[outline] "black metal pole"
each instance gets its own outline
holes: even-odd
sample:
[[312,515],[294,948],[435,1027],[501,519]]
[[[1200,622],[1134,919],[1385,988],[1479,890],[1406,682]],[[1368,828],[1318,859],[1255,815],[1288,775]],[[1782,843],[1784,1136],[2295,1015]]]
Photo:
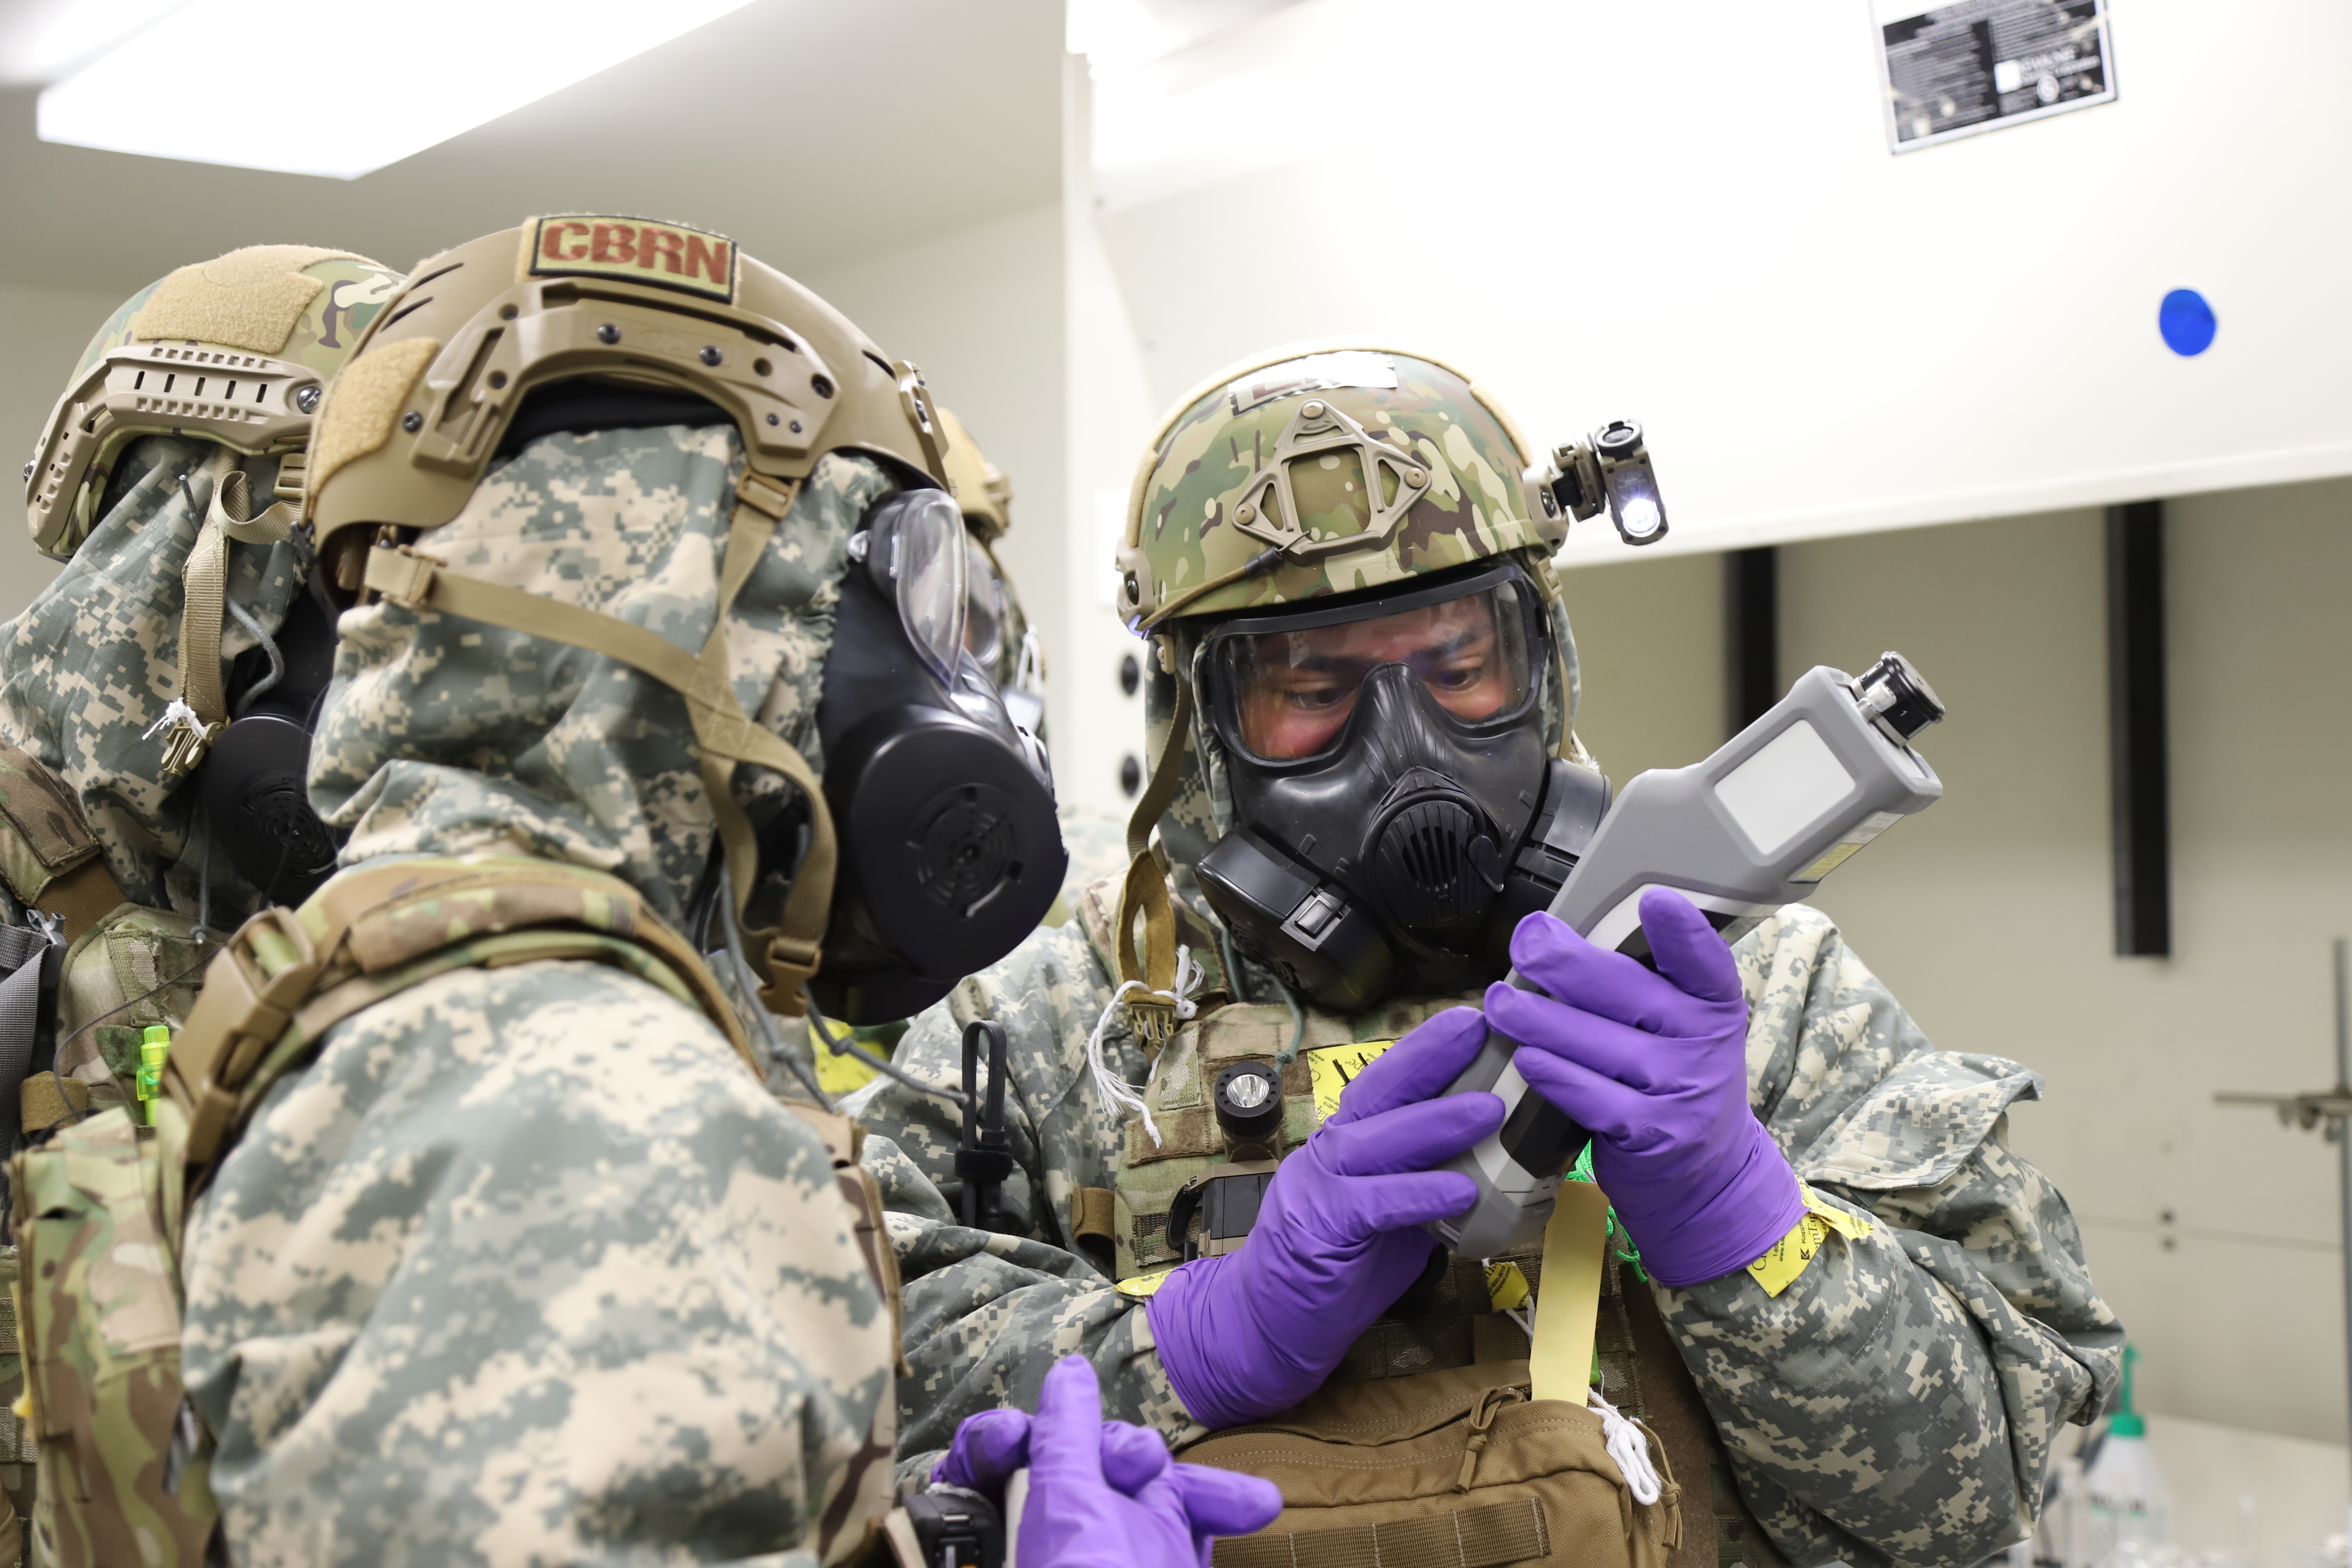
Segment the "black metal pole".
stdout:
[[2125,956],[2169,956],[2171,948],[2163,514],[2160,500],[2108,508],[2106,519],[2106,592],[2108,622],[2111,786],[2116,953]]
[[1776,703],[1782,694],[1778,668],[1778,624],[1777,552],[1773,546],[1727,552],[1725,555],[1727,736],[1738,733]]

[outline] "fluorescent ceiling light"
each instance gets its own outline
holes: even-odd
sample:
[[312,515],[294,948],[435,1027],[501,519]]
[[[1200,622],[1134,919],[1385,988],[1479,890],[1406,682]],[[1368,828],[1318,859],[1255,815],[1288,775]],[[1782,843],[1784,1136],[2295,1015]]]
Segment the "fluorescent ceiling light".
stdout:
[[1118,69],[1149,63],[1293,4],[1296,0],[1066,0],[1066,50],[1086,56],[1097,70]]
[[192,0],[39,96],[37,122],[41,140],[166,158],[352,179],[394,163],[514,110],[742,7],[751,0],[571,0],[558,5],[506,0],[408,0],[394,10],[338,0]]
[[29,49],[17,60],[15,74],[27,80],[47,80],[143,29],[180,5],[185,0],[68,0],[42,28]]

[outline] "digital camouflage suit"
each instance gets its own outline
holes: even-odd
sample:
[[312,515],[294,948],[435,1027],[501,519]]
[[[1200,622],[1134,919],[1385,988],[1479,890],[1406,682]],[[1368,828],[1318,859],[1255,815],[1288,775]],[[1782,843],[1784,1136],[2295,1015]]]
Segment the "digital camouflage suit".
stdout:
[[[2083,1260],[2080,1237],[2062,1194],[2007,1147],[2006,1112],[2037,1096],[2040,1076],[1999,1056],[1937,1051],[1826,916],[1805,905],[1787,908],[1735,948],[1749,1010],[1748,1064],[1752,1105],[1797,1172],[1823,1196],[1876,1218],[1866,1237],[1831,1240],[1778,1298],[1742,1272],[1686,1289],[1650,1285],[1612,1261],[1599,1341],[1608,1394],[1643,1414],[1668,1438],[1713,1454],[1715,1529],[1706,1529],[1708,1481],[1684,1469],[1681,1568],[1721,1562],[1967,1564],[2028,1532],[2053,1438],[2063,1424],[2091,1419],[2118,1375],[2122,1333]],[[1113,1282],[1135,1268],[1164,1259],[1164,1184],[1142,1164],[1162,1157],[1136,1118],[1106,1106],[1090,1081],[1087,1041],[1104,1023],[1103,1056],[1146,1100],[1171,1145],[1200,1139],[1202,1072],[1190,1043],[1235,994],[1190,869],[1232,822],[1213,731],[1195,719],[1173,804],[1160,823],[1181,937],[1207,972],[1196,996],[1202,1022],[1183,1027],[1156,1065],[1113,1000],[1115,879],[1092,888],[1080,919],[1034,936],[915,1021],[896,1054],[898,1064],[934,1084],[959,1083],[963,1023],[991,1017],[1011,1037],[1009,1236],[963,1229],[953,1218],[960,1119],[952,1106],[887,1080],[849,1105],[868,1134],[866,1160],[884,1181],[904,1279],[906,1352],[912,1374],[901,1382],[901,1471],[920,1469],[967,1414],[1034,1397],[1055,1358],[1076,1352],[1094,1363],[1108,1414],[1156,1426],[1179,1446],[1202,1436],[1160,1366],[1142,1305]],[[1519,462],[1416,409],[1412,380],[1381,397],[1435,472],[1405,525],[1424,549],[1460,542],[1464,559],[1501,552],[1486,520],[1524,515],[1511,498]],[[1459,1264],[1423,1318],[1383,1321],[1353,1347],[1334,1383],[1500,1359],[1493,1349],[1504,1321]],[[1202,442],[1182,419],[1170,427],[1146,470],[1182,476],[1165,492],[1140,481],[1135,514],[1149,525],[1204,532],[1222,517],[1185,488],[1198,478],[1213,496],[1248,474],[1252,437]],[[1391,1037],[1476,994],[1395,999],[1368,1017],[1308,1013],[1301,1029],[1307,1048]],[[1276,602],[1370,585],[1394,574],[1393,556],[1334,566],[1328,581],[1243,576],[1209,605]],[[1249,970],[1242,1025],[1286,1065],[1292,1016],[1262,972]],[[1547,694],[1556,742],[1570,732],[1576,676],[1562,606],[1552,603],[1561,662]],[[1148,691],[1151,752],[1162,747],[1177,707],[1177,678],[1154,663]],[[1295,1146],[1313,1115],[1301,1063],[1281,1068]],[[1199,560],[1160,591],[1218,580]],[[1181,669],[1198,638],[1176,621],[1171,643]],[[1675,1379],[1696,1432],[1675,1439]],[[1526,564],[1549,584],[1540,550]]]
[[[308,1063],[276,1084],[206,1189],[187,1229],[184,1377],[218,1447],[211,1473],[235,1558],[242,1564],[833,1562],[850,1552],[887,1495],[893,1430],[891,1312],[860,1254],[824,1142],[763,1089],[709,1020],[645,981],[595,963],[545,961],[442,973],[335,1025]],[[614,874],[677,927],[714,835],[680,699],[611,659],[492,626],[380,602],[345,614],[335,679],[313,747],[312,798],[350,834],[347,869],[408,856],[520,855]],[[743,464],[735,427],[547,435],[488,474],[458,517],[420,542],[473,575],[615,615],[697,649],[712,628],[714,567]],[[814,752],[814,709],[849,533],[889,480],[872,459],[838,451],[823,458],[760,559],[730,619],[732,683],[743,710]]]
[[[160,721],[178,691],[185,572],[213,510],[215,461],[226,455],[244,471],[251,496],[266,500],[277,487],[279,453],[238,454],[194,435],[152,432],[148,419],[116,411],[121,443],[89,477],[88,522],[67,523],[43,548],[68,563],[21,615],[0,627],[0,737],[65,786],[68,839],[92,838],[125,906],[75,934],[60,989],[58,1073],[81,1083],[98,1108],[115,1101],[136,1070],[141,1026],[184,1018],[205,955],[191,940],[200,921],[230,930],[263,901],[205,832],[194,789],[165,774]],[[397,274],[345,252],[277,246],[252,247],[176,270],[127,300],[89,341],[68,387],[77,389],[116,350],[200,331],[238,335],[219,351],[257,353],[320,381],[332,375],[400,279]],[[225,598],[266,634],[278,632],[309,570],[308,552],[297,538],[244,542],[225,540]],[[260,658],[257,637],[234,615],[226,615],[218,647],[225,667]],[[1,827],[10,848],[26,834]],[[26,890],[19,875],[0,896]]]
[[[231,929],[263,901],[200,825],[194,790],[166,775],[159,721],[178,692],[185,573],[207,525],[224,462],[241,469],[252,497],[271,496],[285,447],[247,454],[201,437],[205,421],[135,408],[131,398],[93,395],[114,353],[160,343],[274,360],[279,395],[331,377],[400,278],[348,252],[268,245],[183,268],[132,295],[99,328],[78,362],[48,434],[75,419],[110,428],[101,456],[60,494],[37,461],[27,467],[31,518],[40,549],[67,564],[0,633],[0,920],[22,926],[27,907],[58,916],[67,949],[58,970],[54,1070],[26,1084],[19,1130],[27,1132],[132,1100],[144,1026],[180,1025],[194,997],[207,952],[197,931]],[[220,540],[224,597],[265,634],[280,631],[308,562],[297,541]],[[223,668],[261,658],[253,631],[219,610]],[[0,1465],[33,1464],[37,1444],[12,1414],[0,1414]],[[13,1403],[22,1387],[11,1305],[8,1343],[0,1357],[0,1396]],[[63,521],[43,537],[45,489]],[[15,1274],[14,1245],[0,1248],[0,1269]],[[278,427],[299,424],[280,405]]]

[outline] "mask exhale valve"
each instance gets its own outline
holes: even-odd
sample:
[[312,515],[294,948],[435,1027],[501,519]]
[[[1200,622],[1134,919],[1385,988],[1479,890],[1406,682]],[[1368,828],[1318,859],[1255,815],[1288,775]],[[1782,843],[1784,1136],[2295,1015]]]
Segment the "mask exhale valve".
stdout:
[[[1777,704],[1706,760],[1683,769],[1644,772],[1624,788],[1549,907],[1552,914],[1597,945],[1645,960],[1649,950],[1639,922],[1639,899],[1654,887],[1689,898],[1727,942],[1736,942],[1785,904],[1802,900],[1831,871],[1895,823],[1934,804],[1944,786],[1909,742],[1946,712],[1933,690],[1904,657],[1890,651],[1858,679],[1824,666],[1810,670]],[[1517,1044],[1491,1030],[1479,1055],[1445,1092],[1492,1091],[1506,1100],[1506,1121],[1497,1133],[1447,1165],[1478,1183],[1478,1200],[1461,1215],[1426,1228],[1465,1256],[1490,1257],[1540,1237],[1563,1173],[1591,1139],[1586,1130],[1528,1087],[1513,1064]],[[1531,989],[1514,971],[1507,983]]]

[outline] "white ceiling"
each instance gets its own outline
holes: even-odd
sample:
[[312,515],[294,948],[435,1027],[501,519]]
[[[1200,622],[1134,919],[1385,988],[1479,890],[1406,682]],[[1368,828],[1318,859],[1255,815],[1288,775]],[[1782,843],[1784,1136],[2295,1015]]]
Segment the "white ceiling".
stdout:
[[[831,267],[1056,198],[1059,187],[1061,0],[758,0],[753,5],[516,112],[354,182],[230,169],[41,143],[33,132],[37,85],[0,86],[0,283],[130,292],[176,266],[250,243],[312,243],[357,250],[395,266],[545,211],[603,211],[672,218],[734,236],[749,253],[793,273]],[[186,93],[190,113],[333,113],[336,70],[322,68],[314,80],[293,84],[165,83],[157,90]],[[47,6],[47,0],[0,4],[0,53]]]

